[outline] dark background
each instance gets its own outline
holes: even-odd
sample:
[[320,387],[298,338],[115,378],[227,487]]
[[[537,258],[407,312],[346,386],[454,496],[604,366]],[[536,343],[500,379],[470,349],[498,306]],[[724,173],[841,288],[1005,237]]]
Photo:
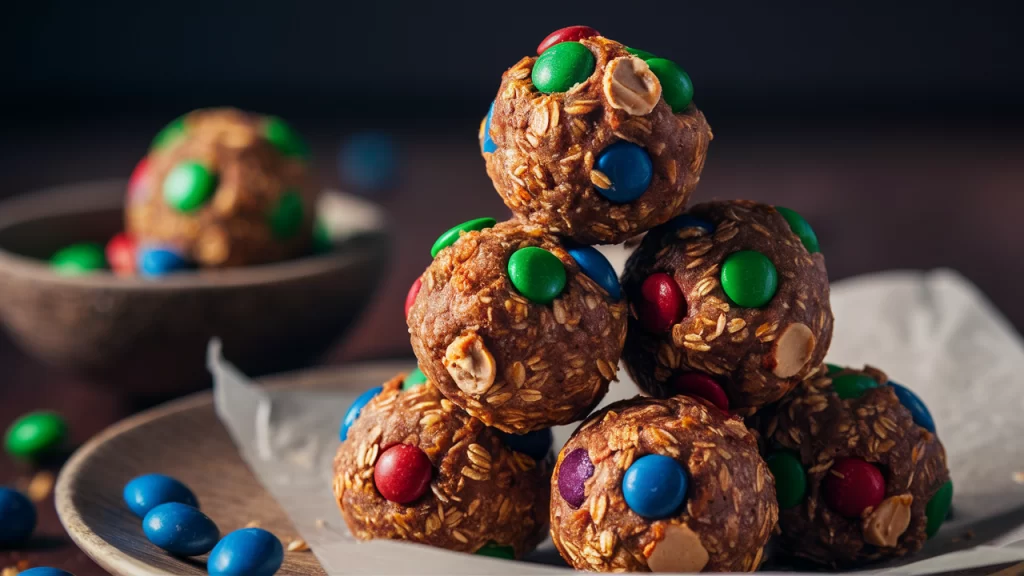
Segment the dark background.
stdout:
[[[354,332],[327,358],[326,362],[410,354],[401,311],[406,288],[428,263],[428,247],[440,231],[471,217],[508,214],[487,180],[475,133],[504,72],[555,28],[583,22],[624,43],[671,58],[688,71],[695,85],[695,99],[716,133],[695,201],[718,197],[743,197],[790,206],[804,214],[817,230],[832,280],[883,269],[952,266],[979,285],[1019,330],[1024,328],[1024,233],[1018,219],[1024,210],[1024,41],[1020,32],[1024,8],[1013,2],[631,2],[603,0],[583,3],[287,2],[245,2],[20,2],[5,6],[0,21],[0,91],[4,102],[0,133],[0,197],[93,178],[126,177],[158,129],[174,117],[199,106],[230,105],[287,117],[311,142],[316,170],[326,186],[344,185],[334,160],[345,134],[366,129],[393,131],[402,159],[397,188],[373,196],[390,212],[396,238],[392,271]],[[23,411],[54,408],[67,416],[79,442],[133,409],[112,394],[33,362],[0,336],[0,429]],[[34,562],[62,565],[83,576],[95,569],[69,546],[56,544],[28,553]],[[42,507],[42,533],[62,540],[51,508]],[[0,483],[16,474],[0,459]]]

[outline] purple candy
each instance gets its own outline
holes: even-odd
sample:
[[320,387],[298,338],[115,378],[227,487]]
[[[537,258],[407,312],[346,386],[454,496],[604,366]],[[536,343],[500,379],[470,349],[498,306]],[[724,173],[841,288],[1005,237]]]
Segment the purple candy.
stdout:
[[585,500],[585,481],[593,475],[595,468],[589,457],[586,449],[580,448],[569,453],[562,462],[559,471],[558,484],[560,496],[575,508],[579,508]]

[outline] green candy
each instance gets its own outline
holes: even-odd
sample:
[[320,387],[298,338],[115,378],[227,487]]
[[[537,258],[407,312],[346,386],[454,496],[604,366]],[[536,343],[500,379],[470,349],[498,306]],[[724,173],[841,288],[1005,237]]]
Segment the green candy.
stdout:
[[151,150],[162,150],[169,147],[181,138],[185,136],[186,130],[185,115],[177,118],[164,127],[154,138],[151,144]]
[[818,240],[814,231],[807,221],[800,215],[796,212],[788,208],[776,206],[776,210],[784,217],[794,234],[797,235],[809,253],[816,253],[820,252]]
[[164,179],[163,186],[163,198],[168,205],[181,212],[190,212],[205,204],[212,196],[217,186],[217,176],[200,163],[192,161],[183,161],[174,166]]
[[333,248],[333,243],[327,226],[320,220],[316,220],[313,229],[313,252],[316,254],[322,254],[329,253]]
[[872,378],[866,375],[854,373],[840,375],[832,379],[833,388],[839,397],[844,400],[860,398],[867,390],[878,387],[878,383]]
[[59,415],[53,412],[45,411],[28,413],[15,421],[6,432],[5,443],[6,451],[14,457],[24,459],[34,459],[60,449],[66,440],[68,430],[65,420]]
[[401,388],[404,391],[414,388],[427,382],[427,378],[418,366],[404,378]]
[[58,275],[72,276],[82,275],[107,268],[107,264],[103,247],[96,243],[79,243],[64,248],[55,253],[50,260],[51,266]]
[[674,113],[684,112],[693,100],[693,85],[687,73],[672,61],[662,58],[651,58],[646,60],[647,64],[657,77],[662,87],[662,96],[669,105]]
[[778,285],[778,275],[775,266],[767,256],[760,252],[747,250],[733,253],[726,258],[722,266],[720,279],[724,291],[731,301],[738,306],[749,308],[759,308],[770,302],[776,292]]
[[486,544],[475,552],[476,555],[512,560],[515,559],[514,549],[510,546],[499,545],[492,541],[488,541]]
[[510,258],[508,265],[508,273],[513,286],[524,296],[531,301],[541,304],[548,304],[563,292],[566,282],[566,273],[564,265],[555,255],[548,251],[537,247],[528,247],[517,250]]
[[463,232],[477,231],[493,227],[496,223],[495,218],[479,218],[468,221],[451,228],[441,235],[434,243],[431,249],[431,258],[436,257],[440,251],[456,242]]
[[649,52],[642,50],[629,47],[624,48],[631,54],[640,58],[645,61],[656,57],[655,55]]
[[273,235],[280,240],[293,238],[302,226],[304,209],[301,195],[292,189],[284,192],[268,215],[268,221]]
[[799,505],[805,497],[807,486],[806,473],[797,456],[791,452],[784,451],[774,453],[769,456],[766,463],[775,479],[777,499],[780,509],[787,509]]
[[953,494],[953,485],[951,480],[948,481],[942,485],[929,501],[926,506],[926,534],[929,539],[937,533],[948,515],[951,505]]
[[304,159],[309,157],[309,150],[307,145],[303,139],[283,120],[274,116],[267,116],[264,122],[263,129],[265,138],[283,155],[296,157]]
[[595,71],[596,61],[592,53],[579,42],[562,42],[547,49],[537,58],[532,71],[532,81],[536,88],[543,93],[554,93],[567,91],[575,85],[585,81]]
[[828,375],[832,375],[844,370],[845,369],[835,364],[826,363],[826,366]]

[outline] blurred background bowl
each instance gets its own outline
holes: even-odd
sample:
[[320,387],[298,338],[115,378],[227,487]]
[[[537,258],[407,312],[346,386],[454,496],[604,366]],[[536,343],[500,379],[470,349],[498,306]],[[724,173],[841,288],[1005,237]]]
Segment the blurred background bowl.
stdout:
[[126,184],[120,179],[65,186],[29,194],[0,203],[0,315],[13,340],[29,354],[87,380],[115,388],[121,396],[139,400],[154,400],[198,389],[208,384],[204,350],[210,337],[220,337],[230,355],[246,373],[261,374],[292,369],[311,363],[342,335],[367,304],[387,267],[389,241],[381,211],[366,201],[336,192],[324,192],[317,209],[335,244],[332,252],[268,265],[222,270],[179,273],[156,280],[116,276],[108,272],[72,277],[56,275],[47,260],[58,249],[77,242],[93,241],[103,244],[123,228],[122,206]]

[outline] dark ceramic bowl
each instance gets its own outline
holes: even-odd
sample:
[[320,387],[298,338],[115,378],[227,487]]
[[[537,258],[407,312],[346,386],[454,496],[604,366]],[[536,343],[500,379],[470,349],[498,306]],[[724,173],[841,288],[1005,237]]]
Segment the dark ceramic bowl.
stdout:
[[225,353],[247,373],[260,374],[295,369],[313,361],[341,336],[366,305],[386,269],[389,244],[381,211],[364,201],[335,192],[324,192],[317,209],[335,243],[333,252],[274,264],[224,270],[183,272],[157,280],[116,276],[108,272],[71,277],[54,274],[47,260],[60,247],[83,241],[105,242],[123,228],[124,180],[83,183],[30,194],[0,203],[0,316],[13,339],[29,354],[92,381],[116,387],[124,396],[138,399],[167,397],[198,389],[210,383],[205,367],[205,347],[212,336],[223,339]]

